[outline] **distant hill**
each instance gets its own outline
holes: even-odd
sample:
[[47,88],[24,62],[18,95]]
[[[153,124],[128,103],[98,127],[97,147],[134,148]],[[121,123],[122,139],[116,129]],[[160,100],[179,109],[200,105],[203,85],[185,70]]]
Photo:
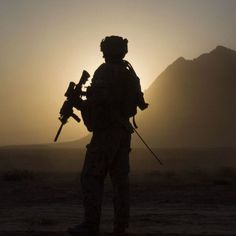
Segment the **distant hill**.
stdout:
[[65,142],[50,143],[46,144],[20,145],[10,145],[2,146],[1,145],[0,150],[26,150],[49,149],[53,148],[60,149],[64,149],[73,148],[84,149],[86,146],[90,141],[91,135],[88,135],[78,140],[71,141]]
[[236,146],[236,51],[220,46],[219,46],[209,53],[204,54],[193,60],[187,60],[181,57],[172,64],[159,76],[145,93],[146,99],[150,102],[150,106],[148,110],[139,115],[137,120],[140,125],[140,131],[152,147],[209,147]]

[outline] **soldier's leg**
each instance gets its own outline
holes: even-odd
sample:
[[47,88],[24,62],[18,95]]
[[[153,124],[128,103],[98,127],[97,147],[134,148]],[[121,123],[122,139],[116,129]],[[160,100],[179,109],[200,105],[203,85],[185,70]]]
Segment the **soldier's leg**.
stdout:
[[119,228],[123,230],[128,227],[129,221],[129,164],[130,142],[130,138],[131,140],[130,134],[124,133],[121,137],[120,147],[116,155],[112,164],[109,169],[109,171],[113,185],[113,191],[114,213],[114,229],[119,229]]
[[103,193],[104,181],[107,171],[106,162],[105,157],[102,151],[93,147],[88,147],[86,154],[85,160],[81,176],[81,182],[83,195],[84,215],[84,224],[92,228],[99,228],[101,212],[101,208]]

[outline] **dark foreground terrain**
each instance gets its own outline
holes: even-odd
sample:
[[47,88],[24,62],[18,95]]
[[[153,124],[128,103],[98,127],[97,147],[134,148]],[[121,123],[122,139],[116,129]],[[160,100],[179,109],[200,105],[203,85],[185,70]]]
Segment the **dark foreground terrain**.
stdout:
[[[216,149],[204,150],[157,150],[165,165],[161,167],[145,150],[135,150],[131,157],[131,218],[129,236],[142,235],[176,236],[183,235],[236,235],[236,192],[235,149]],[[12,236],[17,235],[66,235],[66,229],[82,221],[82,201],[79,180],[79,173],[81,169],[82,159],[84,152],[79,150],[61,150],[15,149],[0,149],[0,177],[0,186],[1,190],[0,199],[0,235]],[[104,235],[111,235],[112,229],[112,187],[108,178],[105,187],[102,222],[101,229]]]

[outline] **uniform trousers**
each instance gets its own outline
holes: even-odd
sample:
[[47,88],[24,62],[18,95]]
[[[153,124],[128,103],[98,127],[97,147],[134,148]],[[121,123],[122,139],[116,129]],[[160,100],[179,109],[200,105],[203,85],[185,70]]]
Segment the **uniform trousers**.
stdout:
[[84,223],[92,227],[99,227],[101,214],[101,210],[105,177],[109,174],[113,187],[114,222],[114,226],[123,227],[128,227],[129,219],[129,172],[130,168],[129,161],[129,157],[131,141],[131,133],[127,131],[124,127],[112,127],[107,129],[93,132],[92,138],[90,144],[87,145],[87,150],[81,176],[81,182],[83,195],[84,217]]

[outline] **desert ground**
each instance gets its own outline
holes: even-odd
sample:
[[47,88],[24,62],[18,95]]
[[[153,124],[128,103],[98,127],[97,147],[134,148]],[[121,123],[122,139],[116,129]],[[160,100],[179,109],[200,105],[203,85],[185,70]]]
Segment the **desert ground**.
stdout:
[[[195,235],[236,235],[236,148],[205,148],[201,149],[154,149],[165,164],[161,167],[146,149],[134,149],[131,154],[131,171],[130,175],[131,193],[131,210],[130,227],[127,235],[161,235],[166,236]],[[79,223],[82,219],[83,210],[79,177],[83,162],[84,150],[76,149],[52,148],[46,146],[38,147],[10,147],[0,148],[0,235],[12,236],[17,235],[66,235],[67,228]],[[101,227],[102,235],[112,235],[112,217],[113,213],[112,202],[112,187],[108,177],[105,186],[102,220]]]

